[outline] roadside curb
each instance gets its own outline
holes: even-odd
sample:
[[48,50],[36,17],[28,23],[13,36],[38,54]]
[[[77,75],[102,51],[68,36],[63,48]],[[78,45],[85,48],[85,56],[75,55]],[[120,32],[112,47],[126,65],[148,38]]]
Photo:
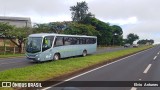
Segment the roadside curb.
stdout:
[[14,56],[16,57],[12,57],[0,58],[0,60],[9,59],[20,58],[24,58],[26,56]]

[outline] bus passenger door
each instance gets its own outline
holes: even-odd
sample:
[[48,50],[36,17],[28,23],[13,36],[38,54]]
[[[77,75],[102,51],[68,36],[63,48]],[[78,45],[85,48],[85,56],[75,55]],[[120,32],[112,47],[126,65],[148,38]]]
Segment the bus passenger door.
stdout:
[[55,36],[47,36],[45,37],[44,37],[42,46],[42,50],[43,54],[42,52],[41,56],[45,62],[46,59],[47,60],[52,60],[52,45],[54,37]]

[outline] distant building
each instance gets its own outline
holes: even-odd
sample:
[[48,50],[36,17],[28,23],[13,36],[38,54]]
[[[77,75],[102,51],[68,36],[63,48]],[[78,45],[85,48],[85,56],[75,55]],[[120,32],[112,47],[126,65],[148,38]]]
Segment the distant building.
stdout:
[[0,22],[5,22],[10,24],[11,25],[15,25],[17,27],[32,27],[31,23],[31,19],[26,17],[10,17],[4,16],[0,16]]

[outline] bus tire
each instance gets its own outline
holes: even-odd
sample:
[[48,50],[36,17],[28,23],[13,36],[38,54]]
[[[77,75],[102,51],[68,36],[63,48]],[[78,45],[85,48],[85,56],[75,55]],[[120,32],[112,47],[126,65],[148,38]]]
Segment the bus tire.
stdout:
[[55,53],[53,59],[54,60],[59,60],[60,58],[60,54],[59,53]]
[[87,55],[87,51],[85,49],[82,54],[83,58],[84,57]]

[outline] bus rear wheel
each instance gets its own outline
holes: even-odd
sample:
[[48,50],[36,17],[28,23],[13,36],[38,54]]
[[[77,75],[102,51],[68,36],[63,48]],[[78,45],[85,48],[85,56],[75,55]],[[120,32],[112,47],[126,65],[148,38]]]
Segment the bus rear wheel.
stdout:
[[59,60],[60,58],[60,54],[56,53],[57,54],[54,54],[53,60]]
[[84,57],[87,55],[87,51],[85,49],[82,54],[83,58]]

